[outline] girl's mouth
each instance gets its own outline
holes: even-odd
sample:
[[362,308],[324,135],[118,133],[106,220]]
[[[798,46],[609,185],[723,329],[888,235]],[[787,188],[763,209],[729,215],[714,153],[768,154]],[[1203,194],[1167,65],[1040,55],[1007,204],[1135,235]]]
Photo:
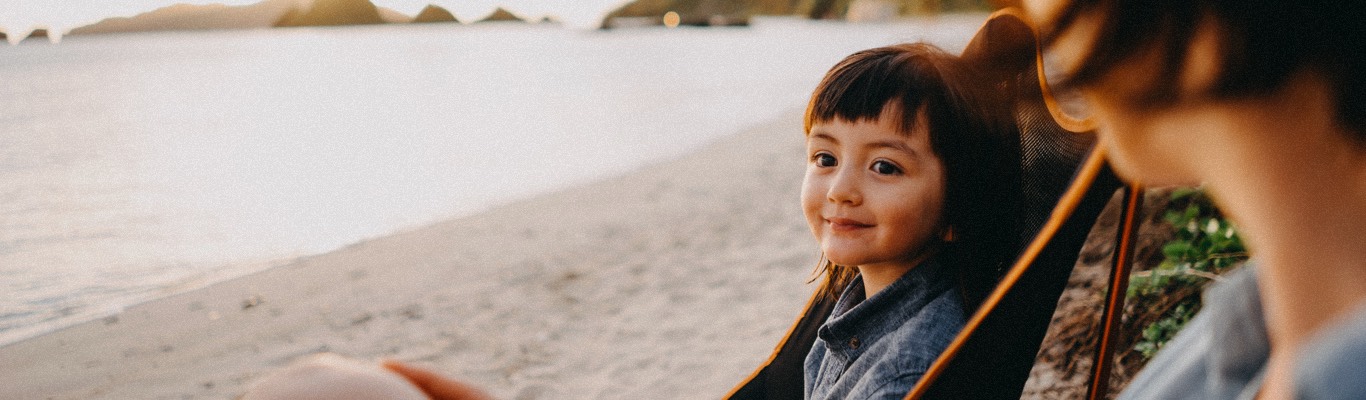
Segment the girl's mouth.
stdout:
[[825,221],[830,225],[831,230],[838,232],[848,232],[873,227],[873,224],[869,224],[854,220],[845,218],[827,218]]

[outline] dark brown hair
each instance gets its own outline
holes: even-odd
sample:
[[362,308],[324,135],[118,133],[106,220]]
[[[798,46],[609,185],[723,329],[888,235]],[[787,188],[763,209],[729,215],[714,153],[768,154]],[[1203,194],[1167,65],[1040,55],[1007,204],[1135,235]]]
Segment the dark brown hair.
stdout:
[[[1070,29],[1075,29],[1080,18],[1092,18],[1096,26],[1095,39],[1081,64],[1061,82],[1065,86],[1085,87],[1095,85],[1119,65],[1149,54],[1161,55],[1160,65],[1146,90],[1129,99],[1132,105],[1149,108],[1169,105],[1187,95],[1204,96],[1216,99],[1246,98],[1270,94],[1285,85],[1294,75],[1308,70],[1322,75],[1335,91],[1336,118],[1366,144],[1366,35],[1362,33],[1366,16],[1366,2],[1358,0],[1280,0],[1253,2],[1233,0],[1071,0],[1051,21],[1044,21],[1042,40],[1046,48]],[[1212,84],[1196,93],[1180,94],[1177,78],[1183,71],[1192,36],[1202,23],[1213,23],[1219,44],[1218,75]]]
[[[1009,106],[996,96],[972,68],[957,57],[928,44],[910,43],[864,50],[847,57],[829,71],[815,90],[805,114],[805,129],[808,135],[814,124],[838,119],[851,122],[876,121],[888,106],[899,106],[899,132],[910,135],[923,114],[932,150],[944,164],[946,184],[943,217],[953,236],[938,256],[956,272],[968,306],[973,308],[985,293],[993,287],[999,273],[1016,253],[1019,237],[1019,162],[1018,137]],[[838,295],[856,274],[852,267],[836,265],[823,258],[818,268],[826,274],[825,295]]]

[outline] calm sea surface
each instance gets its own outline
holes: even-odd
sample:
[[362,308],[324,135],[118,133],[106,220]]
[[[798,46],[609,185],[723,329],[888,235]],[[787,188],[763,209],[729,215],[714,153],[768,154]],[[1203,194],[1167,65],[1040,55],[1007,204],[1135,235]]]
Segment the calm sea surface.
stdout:
[[714,140],[803,105],[825,69],[855,50],[903,41],[928,40],[956,53],[985,16],[945,16],[936,20],[866,25],[761,18],[748,28],[700,29],[643,28],[604,32],[521,25],[433,25],[68,37],[61,43],[0,46],[0,316],[0,344],[115,311],[127,305],[268,267],[295,256],[324,252],[359,241],[624,172],[688,152]]

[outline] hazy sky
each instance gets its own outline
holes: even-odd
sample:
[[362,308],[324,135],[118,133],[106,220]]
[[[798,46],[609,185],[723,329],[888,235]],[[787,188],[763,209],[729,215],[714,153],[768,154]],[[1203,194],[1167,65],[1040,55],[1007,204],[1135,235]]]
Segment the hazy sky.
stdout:
[[[108,17],[129,16],[178,3],[203,4],[219,3],[233,5],[252,4],[261,0],[0,0],[0,28],[15,34],[25,33],[36,27],[46,27],[56,31],[63,31],[95,22]],[[482,18],[500,5],[521,16],[531,18],[539,18],[544,15],[554,15],[569,25],[579,27],[594,26],[604,13],[630,0],[370,0],[377,5],[393,9],[412,16],[427,4],[435,4],[450,11],[463,21]]]

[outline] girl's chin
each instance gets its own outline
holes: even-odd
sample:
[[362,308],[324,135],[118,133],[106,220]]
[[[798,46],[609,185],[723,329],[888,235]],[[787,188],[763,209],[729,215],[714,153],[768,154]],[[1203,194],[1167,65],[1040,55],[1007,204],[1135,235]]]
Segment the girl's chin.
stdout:
[[866,262],[863,258],[837,252],[826,251],[825,254],[826,259],[837,265],[850,266],[857,266]]

